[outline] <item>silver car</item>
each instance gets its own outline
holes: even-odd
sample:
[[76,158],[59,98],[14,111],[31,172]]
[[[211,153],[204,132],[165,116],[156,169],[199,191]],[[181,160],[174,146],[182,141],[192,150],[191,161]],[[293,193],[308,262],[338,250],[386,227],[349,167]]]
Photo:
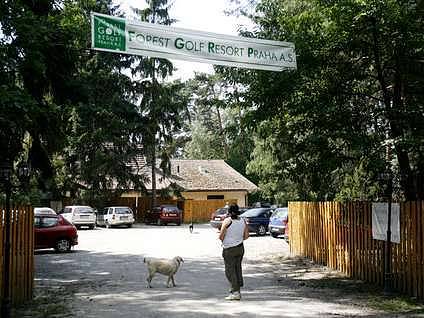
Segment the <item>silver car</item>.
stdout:
[[94,229],[96,221],[95,211],[92,207],[88,206],[66,206],[60,213],[63,217],[78,228],[85,226],[90,229]]
[[123,206],[114,206],[110,207],[105,207],[101,212],[100,210],[97,214],[96,222],[98,226],[104,226],[107,228],[114,226],[125,225],[123,226],[131,227],[135,221],[134,218],[133,211],[129,207]]

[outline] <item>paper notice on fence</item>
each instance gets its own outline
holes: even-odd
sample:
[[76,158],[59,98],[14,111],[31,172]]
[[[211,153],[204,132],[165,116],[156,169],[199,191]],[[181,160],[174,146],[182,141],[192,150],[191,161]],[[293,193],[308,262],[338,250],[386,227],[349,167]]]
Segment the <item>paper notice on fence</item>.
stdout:
[[[388,209],[388,203],[372,203],[372,230],[373,238],[379,240],[387,240]],[[400,243],[400,207],[398,203],[392,203],[391,208],[391,242]]]

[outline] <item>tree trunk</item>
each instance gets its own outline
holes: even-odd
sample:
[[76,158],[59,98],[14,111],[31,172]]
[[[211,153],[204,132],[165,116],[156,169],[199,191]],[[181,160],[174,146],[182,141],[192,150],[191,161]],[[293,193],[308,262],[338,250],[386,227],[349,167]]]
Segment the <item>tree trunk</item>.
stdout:
[[154,143],[153,142],[152,148],[151,167],[152,171],[151,172],[151,182],[152,190],[151,207],[151,211],[153,211],[153,208],[157,205],[156,198],[156,153],[156,147]]
[[[395,141],[394,148],[398,161],[402,192],[404,193],[406,200],[416,200],[416,192],[413,184],[409,156],[406,150],[399,144],[398,140],[403,138],[404,134],[402,126],[401,118],[396,114],[396,110],[403,108],[402,93],[402,79],[399,60],[400,60],[400,53],[396,54],[396,58],[395,73],[393,83],[393,93],[390,92],[388,88],[389,87],[383,72],[383,65],[381,60],[380,49],[376,20],[372,18],[373,28],[373,36],[374,46],[373,48],[378,81],[381,87],[389,128],[389,137]],[[390,164],[390,158],[388,158],[388,164]]]
[[228,159],[228,146],[226,140],[223,126],[220,112],[218,107],[216,107],[217,115],[219,123],[221,138],[222,136],[222,142],[224,154],[224,158],[227,159]]

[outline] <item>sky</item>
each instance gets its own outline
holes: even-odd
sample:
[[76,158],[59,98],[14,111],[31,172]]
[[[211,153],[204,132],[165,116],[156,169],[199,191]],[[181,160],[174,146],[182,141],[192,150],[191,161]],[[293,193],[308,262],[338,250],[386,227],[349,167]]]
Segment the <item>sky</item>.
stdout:
[[[189,29],[231,35],[238,35],[237,30],[240,25],[246,25],[250,28],[251,24],[248,19],[242,17],[238,18],[234,16],[228,16],[223,12],[230,7],[229,0],[174,0],[173,5],[169,13],[171,18],[179,20],[171,26]],[[209,64],[204,63],[188,62],[175,60],[171,60],[177,70],[171,79],[180,79],[185,80],[194,76],[194,71],[201,72],[213,73],[213,66]],[[126,11],[131,7],[143,8],[146,3],[142,0],[120,0],[121,7]]]

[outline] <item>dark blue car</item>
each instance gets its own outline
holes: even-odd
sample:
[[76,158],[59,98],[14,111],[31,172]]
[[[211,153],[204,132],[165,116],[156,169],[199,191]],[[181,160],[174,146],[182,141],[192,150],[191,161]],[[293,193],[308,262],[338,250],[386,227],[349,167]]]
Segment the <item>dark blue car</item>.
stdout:
[[245,219],[249,229],[249,232],[254,232],[261,236],[265,235],[268,230],[269,220],[272,212],[272,208],[253,208],[249,209],[242,214],[241,213],[241,217]]
[[269,227],[270,235],[276,238],[281,235],[281,236],[287,240],[288,238],[288,210],[287,206],[282,208],[277,208],[272,214],[270,218]]

